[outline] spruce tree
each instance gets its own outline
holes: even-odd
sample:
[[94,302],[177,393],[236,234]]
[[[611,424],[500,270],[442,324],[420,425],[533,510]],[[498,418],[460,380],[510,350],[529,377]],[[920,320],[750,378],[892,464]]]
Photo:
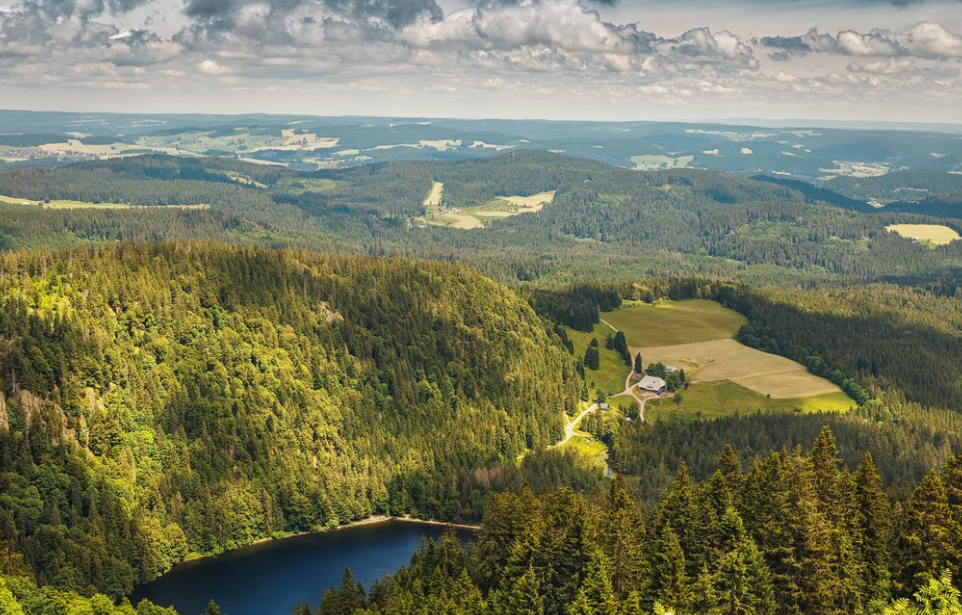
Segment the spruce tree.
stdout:
[[595,549],[589,559],[583,579],[574,602],[567,609],[568,615],[616,615],[616,604],[611,577],[611,570],[606,557],[600,550]]

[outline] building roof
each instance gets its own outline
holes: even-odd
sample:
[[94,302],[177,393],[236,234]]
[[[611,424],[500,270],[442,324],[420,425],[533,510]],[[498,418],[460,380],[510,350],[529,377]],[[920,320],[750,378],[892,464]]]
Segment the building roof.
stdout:
[[658,377],[645,375],[637,385],[641,389],[651,391],[659,391],[666,387],[666,381]]

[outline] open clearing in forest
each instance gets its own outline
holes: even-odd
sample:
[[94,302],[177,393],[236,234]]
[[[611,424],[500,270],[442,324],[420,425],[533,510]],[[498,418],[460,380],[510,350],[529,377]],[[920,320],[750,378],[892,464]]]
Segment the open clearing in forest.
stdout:
[[695,382],[730,380],[759,393],[778,399],[789,399],[840,392],[839,388],[833,383],[810,373],[804,366],[789,359],[745,346],[732,339],[722,339],[709,341],[658,347],[642,347],[641,352],[646,366],[650,363],[662,363],[684,369],[689,380]]
[[674,169],[687,167],[694,159],[694,155],[675,157],[664,155],[636,155],[629,158],[635,165],[636,170],[649,171],[664,169]]
[[426,215],[418,219],[423,224],[461,229],[480,228],[491,220],[506,218],[520,214],[539,211],[554,198],[555,191],[544,192],[528,196],[499,196],[488,202],[479,205],[461,208],[442,205],[443,197],[443,182],[434,182],[431,192],[423,203],[426,209]]
[[960,235],[955,230],[943,225],[917,224],[895,224],[886,226],[886,230],[897,233],[902,237],[914,239],[922,243],[928,243],[934,246],[946,245],[952,241],[960,239]]
[[426,206],[440,206],[443,193],[443,183],[435,181],[428,196],[423,203]]
[[640,351],[645,368],[653,362],[682,368],[690,382],[711,382],[730,381],[763,396],[769,395],[775,400],[786,400],[825,395],[844,395],[834,383],[812,374],[802,365],[789,359],[748,347],[731,338],[747,320],[744,316],[707,299],[682,301],[665,301],[654,304],[631,302],[614,311],[602,314],[602,319],[613,327],[624,332],[632,355]]
[[688,300],[684,301],[664,301],[653,304],[638,302],[625,302],[619,309],[601,314],[603,319],[617,329],[623,331],[630,345],[634,347],[663,346],[731,338],[747,320],[744,316],[715,302],[706,300]]
[[710,419],[737,414],[795,412],[808,413],[820,411],[845,412],[857,404],[842,392],[830,393],[799,398],[775,399],[766,396],[729,381],[698,382],[666,399],[649,400],[646,404],[645,418],[648,423],[666,419],[686,421]]
[[510,204],[519,207],[526,208],[530,210],[537,211],[541,209],[544,205],[550,203],[554,198],[556,191],[552,190],[535,194],[530,196],[500,196],[496,197],[495,201],[505,201]]
[[119,203],[98,203],[70,200],[53,200],[46,202],[30,199],[18,198],[0,195],[0,202],[18,205],[24,205],[39,206],[45,209],[143,209],[151,208],[162,209],[209,209],[209,204],[201,204],[183,205],[179,204],[167,205],[154,205],[148,206]]

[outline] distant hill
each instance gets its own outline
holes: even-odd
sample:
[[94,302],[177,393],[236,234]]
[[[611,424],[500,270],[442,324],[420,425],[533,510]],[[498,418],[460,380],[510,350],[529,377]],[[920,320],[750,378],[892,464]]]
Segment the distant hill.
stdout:
[[273,115],[152,115],[0,111],[0,165],[49,166],[73,161],[154,152],[187,156],[212,155],[238,158],[309,171],[395,161],[451,161],[485,158],[507,150],[536,149],[596,160],[610,165],[643,170],[698,168],[745,175],[778,174],[812,181],[840,175],[859,176],[867,170],[874,174],[900,170],[945,172],[962,170],[962,145],[955,132],[943,126],[910,125],[865,125],[773,126],[767,122],[737,124],[660,122],[571,122],[536,120],[470,120],[423,118],[337,117]]

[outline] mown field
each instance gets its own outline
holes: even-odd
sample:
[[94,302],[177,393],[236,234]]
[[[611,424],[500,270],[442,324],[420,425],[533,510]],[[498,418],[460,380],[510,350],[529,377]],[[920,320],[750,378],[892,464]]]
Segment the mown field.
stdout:
[[671,398],[647,401],[645,409],[645,422],[656,422],[662,420],[676,420],[685,421],[711,419],[740,414],[759,412],[766,413],[789,412],[806,413],[820,411],[833,411],[844,412],[855,406],[855,402],[841,391],[799,398],[770,398],[730,381],[714,381],[693,383],[688,389],[679,391]]
[[889,231],[895,232],[903,237],[915,239],[922,243],[928,243],[934,246],[946,245],[952,241],[960,239],[960,235],[953,229],[943,225],[921,224],[895,224],[884,227]]
[[787,399],[838,392],[839,388],[831,382],[810,373],[800,364],[789,359],[745,346],[731,338],[704,342],[661,347],[643,348],[642,353],[645,364],[656,362],[676,366],[685,370],[690,381],[711,381],[730,380],[759,393],[781,399]]
[[484,227],[486,223],[496,219],[502,219],[525,213],[539,212],[545,205],[553,200],[556,191],[543,192],[528,196],[499,196],[489,202],[470,207],[459,208],[455,211],[442,207],[443,193],[443,182],[434,182],[430,193],[423,203],[426,208],[426,215],[420,219],[425,224],[448,227],[465,230]]
[[802,365],[789,359],[744,346],[731,338],[747,320],[744,316],[715,302],[704,300],[666,301],[651,305],[638,302],[629,303],[617,310],[602,314],[602,319],[617,329],[624,331],[632,353],[641,352],[644,364],[661,363],[683,368],[690,382],[730,381],[758,394],[778,400],[794,400],[811,396],[842,395],[839,387],[827,380],[813,375]]
[[33,200],[0,195],[0,203],[19,205],[39,206],[45,209],[116,209],[147,208],[200,209],[209,209],[209,204],[187,204],[153,205],[148,206],[123,203],[112,203],[102,202],[98,203],[75,200],[52,200],[44,202]]
[[624,333],[631,347],[658,347],[728,338],[732,337],[747,320],[744,316],[715,302],[706,300],[664,301],[654,304],[638,302],[626,302],[621,308],[601,315],[602,319]]

